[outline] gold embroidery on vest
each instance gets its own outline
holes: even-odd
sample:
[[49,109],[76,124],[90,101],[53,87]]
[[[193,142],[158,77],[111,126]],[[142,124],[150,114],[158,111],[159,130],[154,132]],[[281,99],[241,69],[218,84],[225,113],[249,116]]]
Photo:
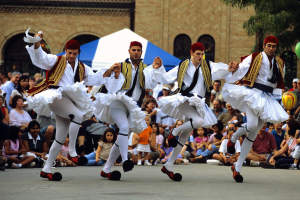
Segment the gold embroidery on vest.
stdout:
[[[209,68],[207,63],[206,60],[202,59],[201,69],[203,74],[205,85],[207,90],[210,91],[210,87],[212,86],[211,76]],[[182,85],[184,76],[188,68],[189,64],[189,59],[186,59],[180,64],[177,77],[178,87],[181,90]]]
[[181,90],[182,85],[184,76],[186,72],[189,65],[189,59],[187,59],[183,61],[180,65],[178,70],[177,79],[179,91]]
[[202,59],[202,65],[201,63],[202,71],[204,78],[205,84],[207,91],[210,91],[210,89],[212,86],[211,74],[207,63],[205,59]]
[[284,75],[284,71],[283,70],[284,66],[284,62],[280,57],[276,56],[275,58],[277,63],[277,67],[278,67],[281,74],[283,80]]
[[[122,73],[124,76],[125,77],[125,81],[122,87],[122,90],[126,90],[130,89],[130,87],[132,76],[132,72],[131,63],[129,63],[125,61],[125,62],[122,63]],[[139,65],[139,71],[136,73],[138,73],[140,86],[144,89],[144,85],[145,85],[143,70],[148,66],[142,62],[140,62]]]
[[261,67],[262,61],[262,57],[263,59],[262,53],[259,53],[255,58],[252,65],[244,78],[241,80],[244,81],[251,83],[248,85],[251,87],[253,87],[254,83],[259,72]]

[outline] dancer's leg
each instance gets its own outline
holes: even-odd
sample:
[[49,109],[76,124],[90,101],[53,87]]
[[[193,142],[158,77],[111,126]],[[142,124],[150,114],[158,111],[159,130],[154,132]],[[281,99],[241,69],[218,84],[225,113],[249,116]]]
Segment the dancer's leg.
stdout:
[[58,154],[61,149],[62,145],[65,141],[68,132],[69,126],[69,120],[63,118],[57,115],[56,116],[56,134],[55,139],[52,145],[51,146],[49,153],[49,156],[42,170],[43,171],[47,173],[51,173],[51,168]]
[[[70,119],[69,115],[73,115],[74,116],[73,120],[78,123],[81,123],[83,119],[84,113],[77,108],[72,101],[68,98],[63,96],[62,99],[56,99],[53,104],[55,103],[55,107],[54,107],[50,105],[51,110],[57,115],[66,119]],[[78,133],[80,126],[80,125],[75,123],[71,123],[69,129],[69,153],[71,157],[75,157],[77,156],[76,149],[76,142]]]
[[123,162],[127,160],[128,160],[128,134],[129,130],[128,117],[128,112],[125,106],[122,102],[118,101],[114,101],[110,106],[110,114],[113,120],[117,125],[119,128],[119,134],[116,141],[111,150],[110,153],[109,157],[103,169],[104,172],[107,173],[111,172],[111,168],[121,153],[122,160]]
[[[168,169],[166,170],[173,171],[172,168],[176,159],[178,155],[182,149],[183,147],[181,145],[177,145],[173,150],[172,154],[170,158],[169,157],[168,161],[163,165]],[[179,139],[178,139],[181,144],[185,144],[185,143],[187,140],[190,134],[192,129],[188,129],[185,131],[181,133],[183,134],[180,134]]]
[[260,119],[250,110],[248,110],[247,114],[246,112],[247,118],[247,135],[242,144],[241,151],[240,155],[237,162],[236,163],[235,168],[237,172],[240,172],[241,169],[244,161],[245,161],[246,157],[248,154],[252,146],[254,140],[255,140],[259,130],[263,127],[264,122]]
[[185,114],[186,122],[177,128],[174,129],[172,133],[175,137],[176,136],[180,133],[189,129],[193,130],[191,129],[195,128],[194,129],[200,128],[203,123],[203,119],[200,117],[195,108],[191,106],[187,103],[185,103],[180,106],[181,111],[182,110],[184,110]]

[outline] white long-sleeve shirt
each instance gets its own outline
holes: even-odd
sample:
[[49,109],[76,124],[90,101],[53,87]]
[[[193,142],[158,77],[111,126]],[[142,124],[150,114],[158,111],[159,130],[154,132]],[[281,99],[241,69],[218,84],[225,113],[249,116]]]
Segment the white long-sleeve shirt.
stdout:
[[[212,72],[212,78],[213,80],[224,79],[228,83],[233,83],[240,80],[245,76],[248,71],[249,70],[252,58],[252,54],[247,57],[239,64],[239,68],[233,73],[228,71],[229,66],[227,64],[221,63],[215,63],[211,62]],[[273,68],[270,67],[270,62],[267,55],[263,51],[262,54],[262,62],[260,70],[256,79],[255,82],[258,83],[269,86],[276,89],[277,83],[272,83],[268,81],[272,76],[273,72]],[[272,66],[273,66],[275,58],[273,58],[272,61]]]
[[[165,72],[164,66],[159,67],[161,68],[155,69],[151,66],[153,65],[148,65],[143,71],[145,79],[145,89],[153,89],[158,83],[157,78],[156,80],[154,72],[157,73],[161,73]],[[142,91],[139,82],[139,76],[137,76],[137,79],[134,90],[133,89],[132,98],[136,101],[138,101],[140,97]],[[135,68],[130,59],[129,59],[132,69],[132,76],[130,86],[129,88],[131,88],[133,84],[135,74],[139,72],[135,69]],[[122,90],[118,91],[121,93],[125,93],[129,90]]]
[[[155,74],[157,81],[165,84],[169,84],[174,83],[177,79],[177,77],[179,66],[176,66],[176,67],[169,71],[164,73],[156,73],[155,71]],[[184,74],[183,83],[184,83],[182,89],[184,90],[190,86],[192,82],[197,67],[201,67],[199,64],[199,66],[195,66],[190,60],[186,73]],[[202,68],[200,68],[199,71],[198,78],[197,82],[195,86],[190,92],[191,94],[195,94],[204,97],[206,91],[204,79],[203,75]]]
[[[44,52],[41,47],[34,49],[34,45],[30,46],[32,47],[26,46],[26,48],[29,54],[33,64],[38,67],[45,70],[49,70],[54,66],[58,59],[58,56]],[[85,65],[84,64],[85,69],[85,73],[84,80],[85,85],[100,85],[104,83],[103,74],[103,70],[101,70],[96,73],[93,72],[91,68]],[[63,86],[75,84],[74,79],[78,65],[78,59],[76,59],[75,64],[75,66],[74,71],[71,65],[67,62],[67,67],[66,65],[65,71],[61,79],[58,84],[58,86]]]

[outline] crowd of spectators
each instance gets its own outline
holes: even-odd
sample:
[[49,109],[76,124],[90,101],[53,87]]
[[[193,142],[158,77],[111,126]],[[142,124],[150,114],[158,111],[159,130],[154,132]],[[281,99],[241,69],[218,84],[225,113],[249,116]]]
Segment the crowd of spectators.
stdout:
[[[40,116],[28,107],[26,101],[27,95],[26,91],[42,80],[42,75],[38,73],[33,76],[25,73],[13,72],[6,74],[0,73],[0,104],[1,108],[0,117],[0,169],[30,167],[42,167],[48,155],[49,150],[55,136],[55,119],[45,116]],[[199,163],[211,163],[221,165],[231,165],[237,161],[243,140],[242,136],[236,143],[236,154],[227,153],[227,142],[240,125],[246,122],[247,116],[234,108],[222,98],[221,89],[222,81],[215,81],[211,92],[206,101],[212,109],[218,119],[218,123],[210,128],[201,128],[193,130],[174,163],[178,164]],[[175,128],[182,125],[183,121],[177,120],[163,113],[159,108],[157,100],[163,96],[168,96],[175,90],[173,85],[160,85],[154,91],[146,89],[146,95],[142,104],[141,108],[146,114],[147,129],[139,133],[131,133],[129,137],[129,156],[136,165],[154,165],[167,162],[172,153],[173,148],[168,145],[167,135]],[[291,113],[289,121],[293,121],[292,126],[285,122],[274,124],[266,123],[264,127],[260,130],[251,150],[248,155],[244,165],[259,166],[266,168],[286,168],[299,169],[298,159],[300,155],[299,121],[300,117],[300,102],[297,106]],[[87,159],[85,165],[101,166],[106,162],[111,148],[118,134],[118,127],[112,124],[108,124],[98,121],[94,116],[90,119],[83,122],[78,134],[76,150],[79,156]],[[68,149],[68,138],[56,160],[55,167],[76,166],[69,158]],[[294,79],[293,86],[290,90],[294,92],[300,97],[300,80]],[[117,159],[116,165],[120,164],[121,159]],[[89,87],[88,92],[93,91],[93,87]]]

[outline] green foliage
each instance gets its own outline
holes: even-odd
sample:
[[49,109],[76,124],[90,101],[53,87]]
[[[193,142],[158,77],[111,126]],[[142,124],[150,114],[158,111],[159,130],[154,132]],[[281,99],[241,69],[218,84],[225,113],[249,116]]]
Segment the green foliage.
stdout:
[[292,48],[300,39],[300,0],[220,0],[234,7],[243,8],[249,6],[253,6],[255,10],[255,15],[250,17],[244,24],[243,26],[247,31],[248,35],[256,35],[258,40],[255,49],[262,48],[257,46],[262,44],[262,41],[265,35],[273,34],[279,38],[280,44],[279,52],[282,52],[286,50],[292,50]]

